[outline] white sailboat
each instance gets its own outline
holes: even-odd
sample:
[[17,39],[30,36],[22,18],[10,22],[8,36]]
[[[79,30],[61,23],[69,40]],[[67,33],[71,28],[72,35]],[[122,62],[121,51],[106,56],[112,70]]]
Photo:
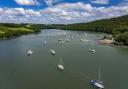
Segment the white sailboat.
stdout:
[[48,44],[47,43],[46,39],[44,42],[44,45]]
[[55,55],[55,50],[51,49],[50,50],[51,54],[54,55]]
[[89,49],[89,51],[95,53],[97,51],[94,49]]
[[100,89],[104,89],[104,85],[101,83],[103,83],[100,78],[100,68],[99,71],[98,75],[99,79],[97,80],[92,80],[90,81],[91,85],[92,85]]
[[89,40],[81,38],[80,41],[85,42],[89,42]]
[[32,50],[28,50],[27,53],[27,55],[32,55],[33,53],[33,51]]
[[57,66],[58,69],[63,70],[64,70],[64,67],[62,62],[62,58],[60,56],[60,62]]
[[70,39],[66,39],[66,42],[70,42]]
[[62,39],[58,39],[58,41],[62,41]]

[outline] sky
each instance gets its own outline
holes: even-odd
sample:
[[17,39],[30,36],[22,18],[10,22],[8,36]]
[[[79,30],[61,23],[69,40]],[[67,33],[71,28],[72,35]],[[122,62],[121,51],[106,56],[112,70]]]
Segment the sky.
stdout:
[[0,0],[0,22],[5,23],[33,23],[52,24],[63,24],[76,23],[87,22],[100,19],[116,17],[128,14],[128,0]]

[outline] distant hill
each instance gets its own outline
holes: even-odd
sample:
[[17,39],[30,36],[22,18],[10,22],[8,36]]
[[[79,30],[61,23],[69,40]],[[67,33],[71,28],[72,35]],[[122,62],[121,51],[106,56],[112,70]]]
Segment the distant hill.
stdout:
[[108,33],[114,33],[112,32],[116,30],[119,29],[117,30],[124,28],[128,28],[128,15],[124,15],[126,16],[117,17],[117,18],[106,19],[98,20],[90,22],[84,23],[69,24],[65,25],[64,24],[56,25],[52,25],[49,27],[53,28],[51,27],[56,28],[70,30],[76,30],[91,31],[96,31]]
[[109,19],[105,19],[93,21],[92,22],[82,23],[71,24],[63,25],[65,24],[61,25],[63,24],[57,25],[50,25],[49,28],[65,29],[68,30],[75,30],[90,31],[94,31],[108,33],[108,34],[112,34],[115,39],[115,44],[122,45],[128,45],[128,15],[123,16]]

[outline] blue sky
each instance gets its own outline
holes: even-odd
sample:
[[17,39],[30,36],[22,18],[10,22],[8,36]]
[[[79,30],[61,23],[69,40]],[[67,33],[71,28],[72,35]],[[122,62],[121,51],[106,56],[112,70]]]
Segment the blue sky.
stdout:
[[86,22],[95,20],[99,19],[115,17],[123,15],[128,14],[128,0],[0,0],[0,22],[4,22],[25,23],[47,23],[45,24],[54,23],[73,23]]

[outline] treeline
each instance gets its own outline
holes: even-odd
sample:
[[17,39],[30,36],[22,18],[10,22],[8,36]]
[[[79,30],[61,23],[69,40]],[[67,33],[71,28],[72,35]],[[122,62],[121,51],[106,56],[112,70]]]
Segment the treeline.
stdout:
[[41,29],[58,29],[71,30],[75,30],[79,31],[77,30],[88,31],[92,31],[103,32],[108,34],[112,34],[115,41],[115,44],[120,45],[127,45],[128,47],[128,15],[124,15],[126,16],[117,17],[117,18],[106,19],[98,20],[90,22],[84,23],[68,24],[50,24],[46,25],[42,24],[26,24],[20,23],[22,24],[5,23],[0,23],[0,39],[13,37],[18,36],[24,34],[33,33],[37,33],[41,31]]
[[0,39],[6,39],[11,38],[22,35],[22,34],[37,33],[41,31],[41,29],[45,28],[45,25],[41,24],[24,24],[20,23],[22,24],[7,23],[0,23]]
[[64,29],[69,30],[76,30],[91,31],[104,32],[108,34],[112,34],[115,40],[115,44],[120,45],[127,45],[128,47],[128,15],[126,15],[124,16],[119,17],[115,18],[107,19],[98,20],[86,23],[69,24],[61,25],[63,24],[59,25],[51,25],[50,28]]

